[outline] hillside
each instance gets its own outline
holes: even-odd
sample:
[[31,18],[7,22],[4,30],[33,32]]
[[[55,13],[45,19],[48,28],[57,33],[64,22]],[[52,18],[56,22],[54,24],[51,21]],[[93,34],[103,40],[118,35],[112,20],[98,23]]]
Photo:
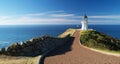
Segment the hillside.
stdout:
[[72,29],[68,29],[63,33],[58,36],[59,37],[46,36],[42,36],[37,38],[33,38],[25,42],[17,43],[17,42],[12,44],[12,45],[9,46],[5,48],[1,48],[0,51],[0,57],[1,61],[0,59],[0,64],[36,64],[38,63],[40,58],[41,58],[41,55],[53,48],[55,48],[64,44],[68,42],[66,41],[68,41],[72,38],[70,37],[74,32],[76,30]]
[[22,42],[21,44],[17,43],[13,43],[13,44],[5,48],[3,48],[0,50],[0,54],[10,55],[15,56],[34,56],[39,55],[49,50],[50,49],[63,44],[67,41],[68,41],[69,37],[70,36],[67,36],[63,38],[59,38],[48,36],[44,36],[36,38],[35,38],[28,40],[30,41]]
[[112,37],[103,33],[95,31],[96,30],[89,30],[85,31],[81,31],[81,39],[80,37],[81,44],[82,44],[88,47],[93,48],[105,50],[118,51],[120,51],[120,40]]

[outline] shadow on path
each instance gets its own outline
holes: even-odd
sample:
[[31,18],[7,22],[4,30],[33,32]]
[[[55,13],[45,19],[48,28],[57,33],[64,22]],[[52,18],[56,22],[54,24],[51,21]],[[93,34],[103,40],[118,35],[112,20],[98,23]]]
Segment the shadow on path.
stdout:
[[54,49],[50,51],[44,56],[42,58],[39,63],[40,64],[44,64],[44,61],[46,57],[48,57],[52,56],[65,54],[67,52],[71,51],[73,49],[71,47],[73,43],[74,37],[70,37],[70,39],[63,45],[59,46]]
[[58,55],[65,54],[67,52],[72,50],[71,47],[71,46],[73,43],[74,38],[72,36],[67,43],[63,45],[58,47],[54,50],[53,50],[49,53],[46,55],[46,57]]

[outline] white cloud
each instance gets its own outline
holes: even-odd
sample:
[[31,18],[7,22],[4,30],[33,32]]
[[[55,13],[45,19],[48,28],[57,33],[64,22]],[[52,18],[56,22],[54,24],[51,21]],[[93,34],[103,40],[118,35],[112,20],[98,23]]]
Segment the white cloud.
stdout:
[[76,15],[72,14],[52,14],[49,16],[56,17],[74,17]]
[[106,15],[104,16],[89,16],[89,18],[100,18],[103,19],[101,18],[106,19],[120,19],[120,15]]
[[[13,24],[11,25],[18,24],[53,24],[51,23],[55,24],[59,24],[70,23],[75,23],[79,21],[80,20],[73,19],[69,19],[69,17],[74,16],[74,14],[68,14],[63,12],[65,11],[52,11],[48,12],[41,13],[27,14],[14,16],[4,17],[5,16],[0,16],[0,25],[4,25],[2,24],[7,25],[11,24],[9,25]],[[67,17],[68,17],[68,18],[64,18]]]
[[[15,15],[7,16],[0,16],[0,25],[9,25],[24,24],[76,24],[80,23],[82,16],[79,16],[74,14],[68,13],[63,12],[65,11],[48,11],[50,12],[37,13],[25,14],[21,15],[17,15],[13,16]],[[89,23],[92,24],[105,24],[103,23],[108,24],[109,24],[113,21],[117,19],[120,19],[120,15],[105,15],[103,16],[88,16],[89,20]],[[119,20],[118,20],[115,22],[120,24]],[[106,19],[108,20],[105,20]]]

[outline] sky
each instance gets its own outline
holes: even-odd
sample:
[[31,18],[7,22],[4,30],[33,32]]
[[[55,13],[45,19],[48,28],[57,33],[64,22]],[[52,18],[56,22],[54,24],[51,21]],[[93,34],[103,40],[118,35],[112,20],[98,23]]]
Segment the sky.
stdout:
[[79,23],[83,20],[83,16],[85,13],[88,17],[88,20],[89,24],[116,24],[120,25],[120,0],[0,0],[0,25],[21,25],[38,24],[81,24]]

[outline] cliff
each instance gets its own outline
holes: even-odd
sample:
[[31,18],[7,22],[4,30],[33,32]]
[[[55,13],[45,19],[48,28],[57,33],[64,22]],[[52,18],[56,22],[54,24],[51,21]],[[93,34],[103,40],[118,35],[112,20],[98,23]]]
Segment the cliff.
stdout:
[[86,31],[81,31],[81,39],[80,37],[81,44],[82,44],[88,47],[99,49],[107,50],[116,51],[120,51],[120,40],[112,37],[103,33],[93,30],[88,30]]
[[17,56],[15,55],[20,56],[33,56],[41,54],[49,50],[49,49],[63,44],[69,40],[69,35],[63,38],[60,38],[48,36],[44,36],[36,38],[31,39],[28,41],[20,43],[22,44],[15,43],[6,48],[2,48],[0,51],[0,54],[11,55]]

